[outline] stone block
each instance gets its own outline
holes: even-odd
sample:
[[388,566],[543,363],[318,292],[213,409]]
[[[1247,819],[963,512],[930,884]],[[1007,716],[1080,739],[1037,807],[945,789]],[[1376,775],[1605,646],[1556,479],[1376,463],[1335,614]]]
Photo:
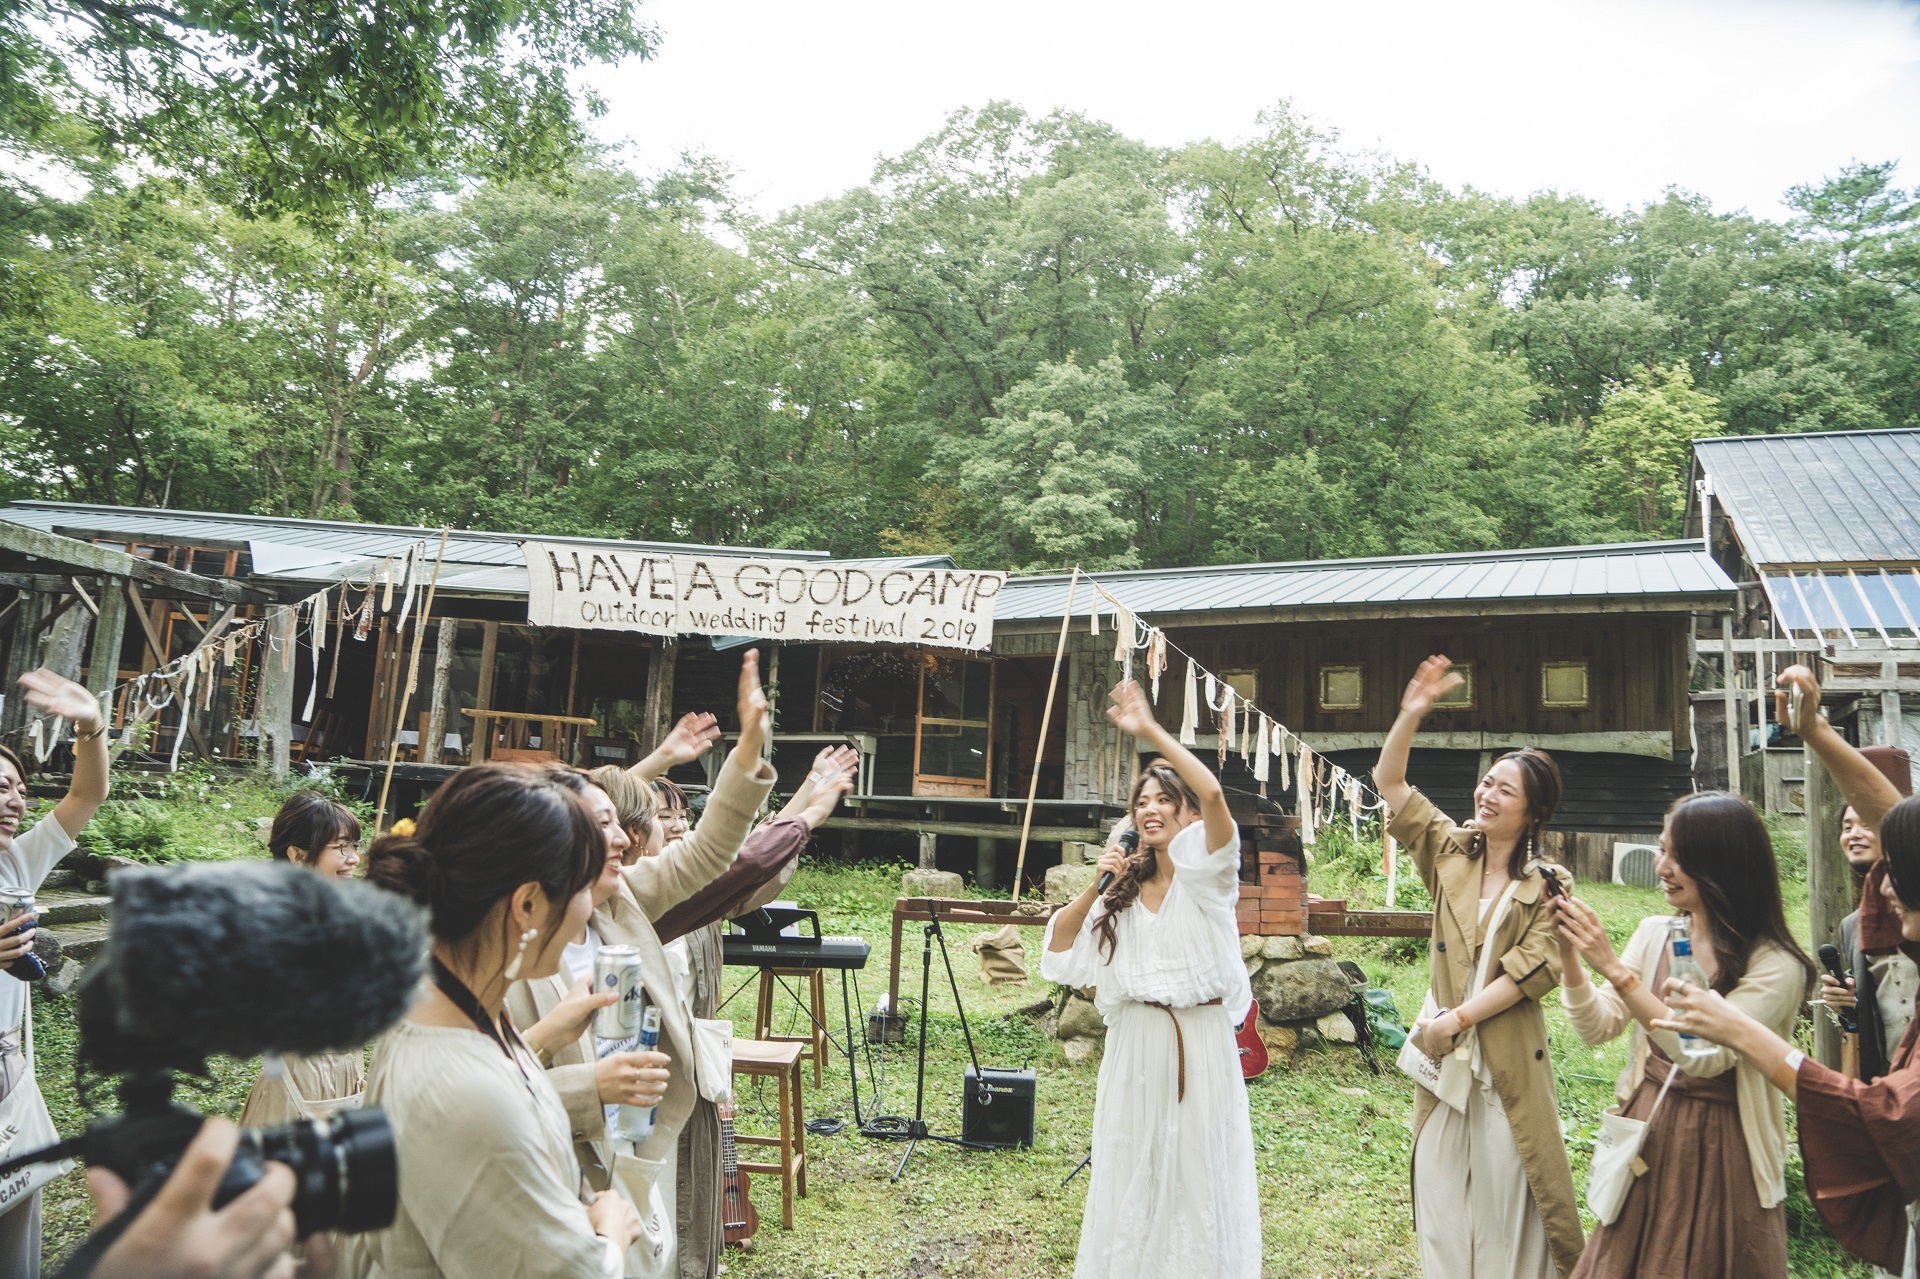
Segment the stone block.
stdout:
[[1050,868],[1046,871],[1043,891],[1046,901],[1065,902],[1074,899],[1096,880],[1096,866],[1083,864],[1061,864]]
[[1307,955],[1327,957],[1333,955],[1333,946],[1330,939],[1322,937],[1307,935],[1299,939],[1303,950]]
[[1299,1036],[1295,1028],[1288,1026],[1274,1026],[1262,1022],[1257,1024],[1259,1036],[1272,1058],[1278,1062],[1290,1057],[1296,1050],[1299,1044]]
[[1103,1040],[1080,1037],[1065,1040],[1062,1045],[1062,1052],[1069,1063],[1081,1064],[1098,1055],[1103,1044]]
[[1265,1018],[1275,1024],[1313,1020],[1345,1006],[1351,998],[1351,990],[1345,974],[1330,959],[1311,958],[1290,962],[1270,962],[1252,982],[1253,993]]
[[1267,961],[1257,953],[1251,956],[1243,957],[1243,963],[1246,973],[1250,978],[1256,975],[1264,966]]
[[1315,1029],[1324,1041],[1329,1043],[1350,1045],[1357,1043],[1357,1036],[1351,1021],[1344,1012],[1337,1011],[1318,1018],[1315,1023]]
[[1267,958],[1276,960],[1289,961],[1301,959],[1304,954],[1300,938],[1291,936],[1276,936],[1264,939],[1262,954]]
[[1092,1001],[1077,994],[1069,994],[1059,1014],[1056,1026],[1056,1033],[1062,1040],[1083,1039],[1103,1039],[1107,1031],[1107,1026]]
[[963,881],[959,874],[945,871],[915,869],[904,872],[902,879],[902,896],[912,898],[952,898],[960,896],[963,890]]
[[1241,953],[1244,960],[1261,955],[1263,951],[1264,939],[1257,935],[1241,935],[1240,940]]

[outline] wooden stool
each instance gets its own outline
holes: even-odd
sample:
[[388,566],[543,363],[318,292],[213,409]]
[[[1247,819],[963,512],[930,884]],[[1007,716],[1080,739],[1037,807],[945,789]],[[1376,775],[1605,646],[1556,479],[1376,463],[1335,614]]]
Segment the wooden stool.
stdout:
[[[816,968],[762,968],[760,978],[753,1035],[756,1040],[768,1042],[795,1042],[807,1045],[801,1059],[813,1061],[816,1089],[823,1087],[823,1072],[830,1042],[826,1031],[827,1013],[823,970]],[[802,1036],[771,1034],[775,996],[779,988],[776,980],[779,976],[807,979],[810,986],[811,1020],[810,1033]]]
[[735,1038],[733,1042],[732,1076],[771,1077],[778,1081],[779,1136],[775,1137],[735,1134],[736,1145],[761,1145],[779,1148],[779,1163],[738,1161],[737,1166],[747,1173],[777,1175],[782,1182],[782,1227],[788,1231],[794,1228],[794,1196],[806,1197],[806,1172],[805,1133],[800,1062],[804,1049],[795,1041],[778,1042]]

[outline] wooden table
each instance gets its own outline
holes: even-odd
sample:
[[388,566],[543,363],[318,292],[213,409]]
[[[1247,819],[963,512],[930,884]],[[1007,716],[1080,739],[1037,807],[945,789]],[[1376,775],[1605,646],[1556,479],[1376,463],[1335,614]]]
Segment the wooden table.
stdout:
[[936,910],[941,924],[975,924],[1004,925],[1010,923],[1024,927],[1044,927],[1063,903],[1032,901],[1017,903],[1001,900],[902,898],[896,900],[892,917],[888,994],[888,1017],[899,1017],[899,985],[903,923],[908,920],[932,920]]
[[[592,717],[509,711],[476,707],[461,709],[462,714],[476,721],[472,763],[478,763],[490,758],[504,761],[573,760],[578,756],[579,738],[583,728],[598,726]],[[535,750],[528,745],[534,724],[541,725],[541,747]],[[509,739],[496,749],[493,738],[503,729]],[[557,748],[564,738],[565,749]],[[495,721],[506,722],[497,729]]]

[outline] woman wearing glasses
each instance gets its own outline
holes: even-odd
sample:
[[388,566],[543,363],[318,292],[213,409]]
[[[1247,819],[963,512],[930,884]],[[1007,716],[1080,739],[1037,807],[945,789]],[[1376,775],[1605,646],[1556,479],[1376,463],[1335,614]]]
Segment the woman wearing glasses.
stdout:
[[[270,1061],[251,1089],[240,1122],[248,1126],[278,1124],[297,1119],[317,1119],[362,1105],[365,1083],[362,1049],[356,1048],[348,1052],[303,1056],[288,1054],[280,1058],[278,1071]],[[308,789],[292,794],[277,812],[268,838],[273,859],[339,878],[353,878],[362,860],[362,829],[356,814],[320,791]]]

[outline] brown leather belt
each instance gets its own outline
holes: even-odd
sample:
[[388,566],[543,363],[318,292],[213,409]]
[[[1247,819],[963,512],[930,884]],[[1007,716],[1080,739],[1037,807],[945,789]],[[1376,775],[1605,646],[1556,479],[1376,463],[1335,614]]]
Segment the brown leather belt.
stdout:
[[[1178,1083],[1177,1102],[1184,1102],[1185,1067],[1184,1040],[1181,1026],[1173,1008],[1163,1003],[1155,1001],[1143,1001],[1146,1006],[1157,1008],[1167,1013],[1173,1022],[1176,1034],[1176,1044],[1178,1067]],[[1224,1001],[1217,997],[1193,1007],[1218,1006]]]

